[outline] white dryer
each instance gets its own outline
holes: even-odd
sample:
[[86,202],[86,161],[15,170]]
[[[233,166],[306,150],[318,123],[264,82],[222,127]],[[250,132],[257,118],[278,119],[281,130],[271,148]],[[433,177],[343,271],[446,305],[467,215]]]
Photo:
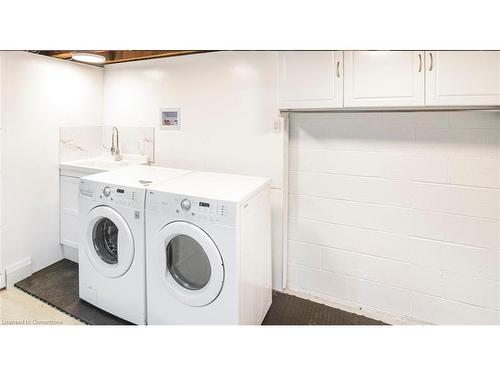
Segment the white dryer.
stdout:
[[182,170],[144,166],[131,166],[82,178],[80,183],[79,214],[79,292],[80,298],[108,312],[135,324],[146,324],[145,263],[145,226],[144,214],[146,190],[152,183],[171,180],[191,172]]
[[271,216],[269,196],[270,179],[255,177],[199,172],[193,172],[166,184],[158,184],[148,190],[146,201],[146,226],[147,306],[148,324],[261,324],[271,304]]

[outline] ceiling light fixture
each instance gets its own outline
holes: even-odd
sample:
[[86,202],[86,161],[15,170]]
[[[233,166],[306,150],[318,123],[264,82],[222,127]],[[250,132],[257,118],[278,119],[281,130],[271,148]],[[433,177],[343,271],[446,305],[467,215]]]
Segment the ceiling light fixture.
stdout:
[[92,64],[103,64],[106,60],[104,56],[95,54],[76,52],[72,54],[72,60]]

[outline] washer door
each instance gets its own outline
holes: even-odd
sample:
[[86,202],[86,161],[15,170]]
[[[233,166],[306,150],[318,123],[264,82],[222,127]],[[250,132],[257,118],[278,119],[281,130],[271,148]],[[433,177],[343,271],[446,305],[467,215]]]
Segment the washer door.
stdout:
[[129,270],[133,260],[135,251],[133,235],[125,219],[115,210],[107,206],[98,206],[90,211],[86,217],[86,253],[91,263],[98,272],[108,277],[113,278],[119,277]]
[[179,301],[189,306],[206,306],[216,299],[222,289],[224,278],[224,267],[222,258],[216,245],[206,232],[195,225],[186,222],[178,221],[167,225],[159,232],[158,239],[160,258],[161,275],[164,275],[164,284],[169,292]]

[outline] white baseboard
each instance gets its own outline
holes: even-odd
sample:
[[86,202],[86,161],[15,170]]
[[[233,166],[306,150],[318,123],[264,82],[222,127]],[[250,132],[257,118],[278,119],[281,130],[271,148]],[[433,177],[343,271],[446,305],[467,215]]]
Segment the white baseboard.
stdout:
[[432,324],[429,323],[418,321],[405,316],[399,316],[373,308],[359,305],[342,300],[342,301],[332,299],[329,297],[323,296],[319,294],[313,294],[309,292],[293,290],[287,288],[283,291],[285,293],[326,305],[335,308],[369,318],[382,321],[388,324],[395,325],[413,325]]
[[79,259],[78,250],[79,249],[74,247],[66,245],[60,245],[62,246],[63,256],[66,259],[68,259],[74,262],[78,263]]
[[27,257],[20,261],[6,267],[5,271],[6,277],[6,283],[7,287],[12,287],[16,283],[32,275],[32,267],[31,258]]

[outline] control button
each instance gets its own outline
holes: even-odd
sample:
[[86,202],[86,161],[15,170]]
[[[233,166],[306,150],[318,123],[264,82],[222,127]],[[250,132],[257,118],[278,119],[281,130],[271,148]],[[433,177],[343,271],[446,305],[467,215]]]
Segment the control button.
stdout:
[[106,186],[103,190],[103,192],[104,196],[108,197],[111,193],[111,191],[110,187]]
[[181,208],[186,211],[190,210],[191,206],[191,202],[187,199],[183,199],[180,204]]

